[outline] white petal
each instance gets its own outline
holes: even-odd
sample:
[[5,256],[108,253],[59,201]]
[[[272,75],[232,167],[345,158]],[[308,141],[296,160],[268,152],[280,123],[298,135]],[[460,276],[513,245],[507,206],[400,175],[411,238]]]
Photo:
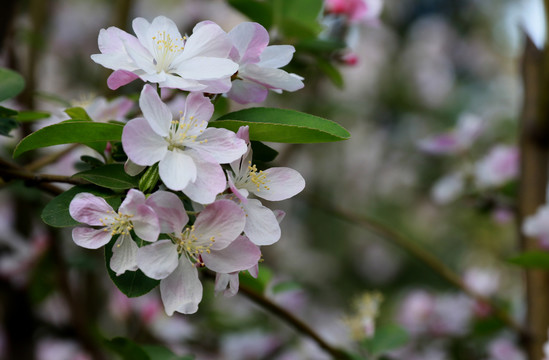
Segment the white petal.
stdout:
[[115,243],[112,249],[113,255],[110,262],[110,267],[116,274],[118,276],[122,274],[126,271],[133,271],[137,270],[137,256],[138,246],[133,240],[130,235],[121,235]]
[[201,156],[195,152],[187,151],[193,157],[197,170],[197,176],[195,180],[188,183],[188,184],[182,191],[192,200],[201,204],[208,204],[214,202],[217,195],[225,190],[226,186],[226,179],[221,166],[212,159],[207,162],[208,156]]
[[216,239],[211,249],[219,250],[227,246],[240,235],[244,227],[246,221],[245,216],[240,207],[232,201],[223,199],[215,202],[207,206],[198,216],[195,222],[195,234],[202,242],[209,242],[211,238]]
[[166,156],[159,162],[159,173],[160,177],[164,183],[169,189],[178,191],[184,189],[190,181],[196,181],[197,170],[193,159],[179,150],[174,150],[172,151],[167,151]]
[[208,23],[204,24],[197,24],[193,30],[193,32],[187,41],[181,57],[182,60],[192,58],[192,57],[203,56],[223,58],[228,55],[232,47],[232,43],[225,32],[215,23]]
[[280,227],[277,219],[274,213],[268,208],[262,205],[261,202],[255,199],[248,199],[247,204],[241,204],[246,214],[246,222],[244,232],[255,245],[270,245],[276,242],[280,239],[281,233]]
[[303,88],[304,84],[299,78],[279,69],[261,67],[254,64],[249,64],[240,69],[239,74],[241,78],[256,82],[265,86],[271,89],[279,89],[292,92]]
[[144,274],[153,279],[163,279],[170,275],[176,268],[178,263],[178,258],[177,245],[173,244],[170,240],[161,240],[150,245],[140,247],[137,253],[137,264]]
[[198,152],[207,154],[219,163],[229,163],[238,159],[246,152],[248,148],[244,140],[237,138],[235,133],[227,129],[215,128],[207,128],[201,135],[196,138],[194,142],[190,143],[186,143],[187,146],[194,149]]
[[171,275],[161,281],[160,286],[161,297],[165,308],[166,313],[170,316],[175,312],[179,312],[185,314],[190,314],[195,313],[198,309],[198,305],[201,301],[203,288],[198,276],[197,270],[191,262],[184,256],[182,256],[176,269]]
[[146,204],[154,210],[160,222],[161,229],[161,233],[173,233],[180,232],[189,219],[181,201],[178,196],[170,192],[159,190],[149,196],[146,200]]
[[167,142],[151,128],[148,121],[142,118],[138,118],[128,122],[123,128],[122,141],[124,150],[128,156],[135,164],[143,166],[149,166],[158,162],[163,159],[168,151],[167,148]]
[[239,55],[235,61],[242,63],[247,63],[249,62],[254,63],[260,60],[260,55],[267,46],[269,41],[269,35],[265,28],[257,23],[249,22],[245,22],[237,25],[227,34],[231,40]]
[[240,236],[224,249],[202,254],[202,258],[207,268],[219,273],[230,273],[245,270],[257,264],[261,255],[260,249],[245,236]]
[[257,187],[253,185],[247,189],[257,196],[270,201],[278,201],[287,199],[297,194],[303,190],[305,186],[305,181],[301,175],[294,169],[283,167],[277,167],[273,168],[270,168],[264,171],[266,177],[266,181],[264,185]]
[[103,231],[106,229],[95,229],[88,227],[77,227],[72,230],[73,241],[79,246],[90,249],[96,249],[108,243],[112,237],[110,231]]
[[187,79],[200,81],[201,80],[214,80],[222,78],[228,78],[238,71],[238,65],[229,59],[209,57],[194,57],[178,64],[178,65],[174,72],[183,78]]
[[272,45],[274,46],[269,46],[264,50],[260,56],[260,61],[257,65],[267,68],[279,68],[288,64],[291,60],[295,51],[294,47],[290,45]]
[[139,100],[139,104],[145,118],[153,130],[159,135],[163,137],[169,136],[168,135],[171,123],[173,119],[172,114],[167,105],[162,102],[156,91],[152,86],[147,84],[143,88]]

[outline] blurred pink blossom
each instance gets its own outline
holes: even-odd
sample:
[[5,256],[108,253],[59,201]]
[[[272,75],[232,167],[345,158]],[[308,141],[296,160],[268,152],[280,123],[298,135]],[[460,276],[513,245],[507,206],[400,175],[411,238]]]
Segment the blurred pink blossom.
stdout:
[[352,22],[357,22],[362,20],[371,21],[379,17],[380,14],[383,7],[383,0],[325,0],[325,8],[328,13],[345,15]]
[[498,186],[516,178],[519,172],[519,154],[518,149],[514,146],[502,145],[494,146],[487,155],[476,164],[475,171],[475,181],[477,186],[481,188]]

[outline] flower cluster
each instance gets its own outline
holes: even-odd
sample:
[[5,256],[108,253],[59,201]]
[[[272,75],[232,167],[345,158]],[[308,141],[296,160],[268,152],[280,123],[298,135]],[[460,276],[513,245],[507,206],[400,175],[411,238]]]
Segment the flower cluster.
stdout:
[[[279,222],[285,213],[267,208],[256,197],[270,201],[289,199],[304,189],[305,181],[296,170],[280,167],[261,170],[254,164],[248,127],[243,127],[236,133],[226,129],[207,127],[215,109],[209,96],[222,93],[240,103],[264,101],[269,89],[276,92],[297,90],[303,87],[302,78],[279,69],[291,60],[294,48],[288,45],[268,46],[269,36],[266,30],[258,23],[242,23],[227,34],[217,24],[207,21],[197,24],[190,36],[182,36],[173,21],[161,16],[150,22],[139,17],[132,22],[136,37],[114,27],[101,30],[99,37],[100,54],[91,55],[94,61],[114,71],[108,79],[109,88],[115,89],[138,78],[158,85],[145,84],[138,99],[142,116],[129,121],[122,131],[122,146],[128,158],[125,168],[136,174],[147,167],[157,166],[161,183],[151,195],[136,189],[129,189],[117,211],[103,198],[87,192],[76,194],[70,205],[70,215],[82,225],[73,229],[73,241],[82,247],[96,249],[114,241],[109,267],[118,275],[139,269],[149,278],[159,280],[161,297],[167,314],[196,312],[202,297],[202,286],[197,269],[205,267],[217,274],[216,291],[231,295],[238,291],[238,272],[247,270],[256,275],[261,254],[259,246],[274,244],[281,236]],[[163,87],[189,91],[178,117],[174,118],[171,110],[158,95]]]

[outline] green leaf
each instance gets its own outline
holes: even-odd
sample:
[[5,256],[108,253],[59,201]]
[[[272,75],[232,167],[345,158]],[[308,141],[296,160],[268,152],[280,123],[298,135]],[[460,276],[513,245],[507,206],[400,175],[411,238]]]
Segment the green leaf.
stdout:
[[322,28],[318,21],[319,15],[322,10],[323,0],[272,0],[274,3],[275,14],[274,16],[277,21],[277,25],[286,37],[300,39],[315,38]]
[[249,288],[254,291],[258,293],[263,294],[272,277],[272,272],[268,268],[264,266],[260,266],[257,279],[253,277],[247,272],[239,272],[239,283],[244,286]]
[[363,340],[361,344],[371,355],[376,356],[401,347],[407,344],[409,340],[409,335],[404,329],[396,325],[386,325],[376,329],[373,337]]
[[305,39],[298,42],[295,47],[297,52],[303,51],[307,51],[315,53],[328,53],[343,49],[347,46],[343,41],[328,40],[324,39],[320,39],[314,38],[316,39]]
[[14,152],[14,158],[19,156],[25,152],[39,148],[55,145],[73,143],[81,143],[90,146],[103,144],[107,141],[120,141],[123,129],[123,125],[108,123],[100,123],[84,121],[71,121],[52,125],[43,128],[25,137],[17,146]]
[[278,151],[275,150],[261,142],[257,141],[251,141],[251,145],[253,153],[253,162],[255,163],[256,161],[269,162],[274,160],[278,155]]
[[0,68],[0,101],[15,97],[23,90],[25,86],[25,82],[22,76],[16,72],[5,68]]
[[75,174],[73,177],[84,179],[96,185],[116,190],[121,190],[133,188],[137,188],[139,181],[138,179],[127,174],[124,170],[124,165],[120,164],[109,164]]
[[541,251],[531,251],[529,252],[525,252],[518,255],[509,259],[508,258],[508,262],[522,267],[531,268],[549,269],[549,252]]
[[11,137],[10,132],[15,129],[19,126],[18,122],[15,119],[7,117],[0,117],[0,135]]
[[149,167],[139,181],[139,188],[143,193],[147,193],[153,190],[155,187],[159,179],[159,176],[158,163],[157,163],[150,167]]
[[19,111],[17,115],[16,114],[16,119],[20,122],[29,122],[38,120],[50,117],[50,113],[41,111],[32,111],[22,110],[24,111]]
[[246,16],[251,20],[259,23],[267,29],[271,28],[273,20],[273,12],[272,8],[269,3],[264,1],[250,0],[229,0],[228,3],[234,8],[239,11]]
[[41,215],[42,220],[47,224],[54,227],[68,227],[80,224],[70,216],[69,209],[70,203],[76,194],[83,192],[88,192],[103,198],[115,209],[117,209],[121,202],[120,195],[106,189],[99,188],[91,185],[80,185],[72,188],[56,197],[47,204],[44,208]]
[[116,241],[116,236],[105,247],[105,263],[109,276],[118,289],[128,297],[138,297],[146,294],[156,287],[160,282],[160,280],[155,280],[148,277],[140,270],[134,271],[127,271],[119,276],[110,268],[110,262],[113,254],[112,249]]
[[154,360],[146,353],[147,352],[134,342],[126,338],[118,337],[109,340],[103,340],[106,347],[120,356],[124,360]]
[[80,107],[73,107],[71,108],[65,109],[64,112],[72,119],[80,119],[88,121],[93,121],[84,108]]
[[0,117],[14,117],[18,115],[18,111],[0,106]]
[[164,347],[155,345],[141,345],[142,349],[147,353],[151,360],[192,360],[195,358],[190,355],[184,356],[180,356],[176,355],[170,350]]
[[240,126],[248,125],[250,128],[250,140],[278,142],[285,143],[311,143],[330,142],[350,139],[350,133],[338,124],[332,121],[312,115],[292,110],[273,108],[266,108],[259,107],[255,108],[250,108],[227,114],[215,121],[208,123],[213,127],[225,128],[236,132]]
[[331,80],[333,84],[339,88],[343,88],[344,82],[343,77],[337,67],[336,67],[331,63],[328,61],[321,59],[317,59],[317,67]]

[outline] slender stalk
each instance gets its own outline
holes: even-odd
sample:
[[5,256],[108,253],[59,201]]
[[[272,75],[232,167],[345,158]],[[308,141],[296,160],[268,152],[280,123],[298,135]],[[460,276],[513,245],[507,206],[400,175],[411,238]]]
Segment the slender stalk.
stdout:
[[376,234],[403,249],[411,255],[426,265],[451,284],[459,289],[475,300],[487,305],[491,308],[493,314],[509,327],[517,331],[520,334],[524,336],[525,332],[521,325],[518,323],[503,310],[490,298],[477,294],[466,286],[459,275],[458,275],[432,254],[405,238],[397,232],[383,224],[374,220],[359,216],[355,214],[324,203],[312,198],[308,198],[308,203],[316,208],[328,213],[337,218],[357,225]]
[[80,144],[72,144],[61,151],[51,154],[46,155],[43,157],[35,160],[25,166],[24,168],[29,171],[35,171],[40,169],[47,165],[51,164],[80,146]]

